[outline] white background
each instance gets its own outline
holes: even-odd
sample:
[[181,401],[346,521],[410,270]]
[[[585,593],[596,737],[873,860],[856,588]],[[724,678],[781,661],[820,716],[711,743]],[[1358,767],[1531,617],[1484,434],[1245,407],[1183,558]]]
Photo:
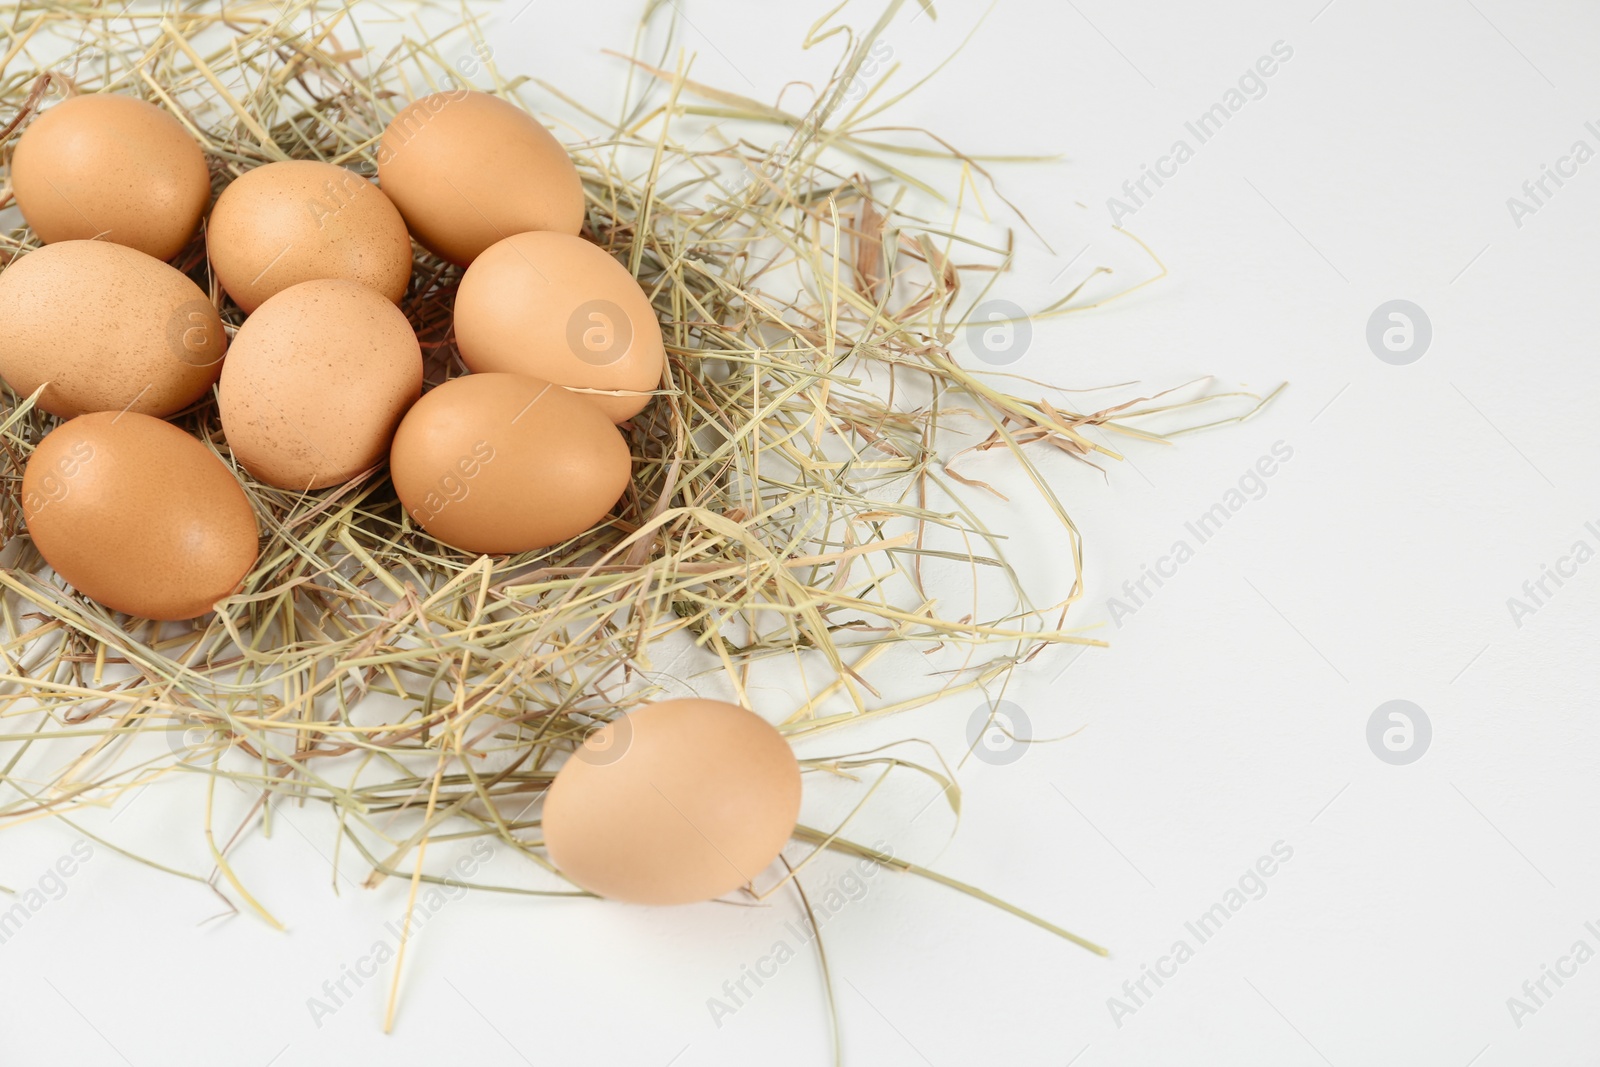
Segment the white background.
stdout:
[[[959,829],[923,781],[884,793],[888,824],[906,813],[899,851],[1111,946],[1103,960],[983,904],[907,876],[883,876],[824,927],[848,1064],[1565,1065],[1600,1057],[1600,962],[1591,960],[1518,1026],[1506,1002],[1600,923],[1595,645],[1600,619],[1600,563],[1589,564],[1517,627],[1506,601],[1600,522],[1594,296],[1600,162],[1591,163],[1518,228],[1505,202],[1600,120],[1594,5],[1465,0],[1143,3],[1001,1],[961,55],[891,119],[929,127],[971,152],[1064,154],[1061,163],[998,168],[1002,185],[1051,245],[1024,234],[1008,297],[1039,307],[1100,258],[1136,263],[1108,228],[1105,202],[1280,40],[1294,56],[1128,223],[1170,266],[1171,278],[1105,310],[1039,325],[1017,372],[1081,387],[1136,380],[1153,389],[1213,373],[1222,387],[1290,388],[1259,420],[1161,446],[1132,443],[1107,478],[1060,455],[1040,455],[1086,537],[1088,593],[1077,622],[1102,625],[1110,650],[1041,657],[1008,691],[1042,737],[1082,731],[1000,767],[968,759]],[[275,838],[248,842],[236,861],[290,932],[221,912],[216,896],[99,850],[0,952],[0,1064],[350,1064],[827,1064],[827,1013],[814,953],[804,951],[719,1028],[705,1002],[783,936],[796,902],[646,911],[599,902],[473,897],[441,912],[413,945],[395,1034],[380,1033],[387,969],[319,1028],[306,1000],[366,952],[404,908],[403,887],[330,889],[330,828],[316,811],[285,809]],[[491,17],[497,61],[608,109],[617,101],[623,67],[600,49],[629,49],[638,3],[509,2]],[[804,54],[797,43],[827,5],[678,0],[698,79],[770,101],[785,81],[822,76],[837,42]],[[1113,624],[1106,603],[1281,440],[1294,457],[1136,613]],[[1203,913],[1280,840],[1294,852],[1253,899],[1120,1026],[1107,1005]],[[963,473],[1019,490],[993,516],[1042,585],[1061,580],[1067,560],[1001,455],[964,460]],[[981,5],[944,3],[937,23],[907,8],[888,33],[902,84],[941,61],[981,15]],[[915,735],[960,758],[970,698],[806,747],[812,756]],[[168,839],[175,862],[207,870],[194,804],[154,789],[113,830]],[[1379,362],[1364,339],[1369,314],[1396,297],[1426,309],[1432,347],[1408,367]],[[1395,697],[1425,708],[1434,738],[1420,762],[1392,767],[1367,747],[1368,716]],[[31,886],[78,836],[54,822],[5,834],[0,884]],[[830,858],[808,876],[814,893],[846,866]],[[845,14],[868,25],[879,7],[855,0]]]

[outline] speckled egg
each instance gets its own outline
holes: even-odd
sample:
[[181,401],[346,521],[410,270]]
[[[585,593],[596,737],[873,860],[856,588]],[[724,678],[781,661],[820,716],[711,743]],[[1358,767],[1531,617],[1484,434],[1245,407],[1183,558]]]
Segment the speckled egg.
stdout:
[[598,729],[560,769],[543,802],[542,827],[550,860],[565,877],[596,895],[627,902],[664,905],[710,900],[753,882],[774,861],[795,830],[801,798],[801,777],[796,759],[782,735],[761,717],[739,706],[696,697],[646,705]]
[[547,230],[576,235],[584,220],[584,196],[580,178],[565,148],[544,126],[517,105],[484,93],[459,89],[426,96],[403,108],[386,128],[376,154],[380,185],[398,207],[419,242],[444,259],[465,266],[495,241],[524,231]]
[[63,423],[44,437],[26,463],[21,488],[24,520],[35,547],[61,578],[85,595],[114,610],[156,620],[189,619],[209,612],[217,601],[235,592],[258,558],[258,529],[254,512],[233,473],[197,439],[163,420],[130,411],[89,413]]
[[442,542],[470,552],[496,554],[522,552],[557,544],[588,530],[603,519],[625,490],[631,475],[631,452],[621,434],[594,405],[546,381],[515,374],[483,373],[452,379],[431,390],[408,412],[395,435],[390,457],[390,473],[396,492],[412,520]]
[[26,221],[44,243],[95,238],[134,248],[163,261],[174,257],[192,237],[210,197],[210,176],[201,148],[186,128],[166,110],[133,97],[108,93],[74,96],[46,109],[27,126],[16,144],[9,174],[17,205]]
[[403,298],[411,275],[412,253],[405,222],[389,199],[369,181],[342,167],[319,161],[297,160],[272,163],[254,168],[229,184],[216,201],[207,231],[207,247],[214,270],[222,286],[241,308],[251,313],[269,297],[305,280],[336,278],[359,282],[397,303]]
[[52,414],[69,417],[92,411],[131,411],[160,416],[177,412],[204,396],[219,376],[228,341],[216,309],[195,283],[170,265],[134,249],[101,241],[65,241],[44,246],[15,260],[0,273],[0,374],[23,397],[49,382],[37,404]]
[[324,279],[299,283],[267,299],[246,321],[236,335],[218,387],[219,412],[226,437],[235,458],[257,479],[280,488],[306,490],[338,484],[383,461],[400,419],[421,393],[423,367],[418,341],[405,316],[382,295],[351,281]]
[[461,280],[454,309],[455,336],[463,362],[474,371],[503,371],[534,375],[567,387],[611,391],[581,393],[618,423],[640,412],[663,379],[665,356],[661,330],[649,299],[627,269],[604,250],[582,238],[555,232],[529,232],[511,236],[490,246],[472,263]]

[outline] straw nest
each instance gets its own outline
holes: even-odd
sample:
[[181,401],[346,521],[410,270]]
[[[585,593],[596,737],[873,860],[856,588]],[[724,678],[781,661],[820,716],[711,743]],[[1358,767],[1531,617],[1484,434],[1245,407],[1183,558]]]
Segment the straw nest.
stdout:
[[[217,190],[248,168],[282,158],[319,158],[373,175],[375,142],[391,115],[412,97],[460,83],[564,109],[570,120],[557,126],[586,184],[586,234],[632,270],[660,313],[670,367],[652,406],[625,427],[634,458],[634,482],[612,517],[580,538],[541,553],[474,558],[437,543],[409,522],[381,469],[324,492],[298,495],[259,484],[232,463],[210,398],[177,419],[237,470],[265,530],[259,563],[241,592],[195,623],[156,624],[114,614],[64,587],[43,564],[22,531],[18,490],[24,461],[54,420],[11,393],[1,426],[5,551],[0,587],[0,824],[78,815],[173,775],[204,775],[210,872],[173,870],[276,922],[229,866],[229,848],[269,823],[274,800],[331,806],[338,818],[341,863],[361,865],[370,885],[392,876],[428,883],[427,842],[488,834],[542,867],[537,799],[564,758],[597,725],[658,694],[665,677],[741,701],[754,671],[788,672],[790,705],[751,701],[791,738],[804,738],[967,690],[992,691],[1017,666],[1050,645],[1098,643],[1066,626],[1081,581],[1062,602],[1037,603],[981,517],[999,498],[951,467],[951,443],[1007,451],[1059,520],[1062,557],[1081,567],[1079,532],[1031,457],[1051,447],[1088,462],[1121,458],[1105,443],[1120,435],[1161,441],[1148,419],[1177,412],[1188,430],[1249,416],[1261,402],[1245,393],[1149,398],[1085,413],[964,367],[950,351],[968,313],[1004,275],[1010,239],[964,235],[962,204],[997,194],[984,165],[930,135],[883,125],[880,116],[905,94],[856,77],[898,1],[864,34],[823,20],[807,42],[838,48],[833,78],[798,112],[698,84],[678,61],[614,57],[627,106],[607,119],[558,88],[501,73],[479,28],[459,11],[436,33],[427,7],[328,2],[134,5],[123,10],[23,0],[0,37],[0,144],[6,152],[35,110],[66,94],[114,90],[156,101],[181,118],[205,148]],[[404,309],[422,341],[431,384],[463,372],[452,342],[450,307],[459,272],[419,249]],[[984,893],[824,830],[801,826],[798,838],[934,878],[1073,937]],[[915,766],[884,753],[806,761],[813,774],[854,774]],[[231,328],[243,319],[211,279],[200,239],[174,262],[210,292]],[[1118,291],[1098,272],[1036,316],[1100,305]],[[212,826],[217,789],[257,797],[243,822]],[[670,38],[671,5],[649,5],[639,40]],[[536,871],[511,893],[577,893]],[[0,238],[7,261],[36,246],[19,227]],[[942,784],[955,806],[955,784],[945,769],[919,767]]]

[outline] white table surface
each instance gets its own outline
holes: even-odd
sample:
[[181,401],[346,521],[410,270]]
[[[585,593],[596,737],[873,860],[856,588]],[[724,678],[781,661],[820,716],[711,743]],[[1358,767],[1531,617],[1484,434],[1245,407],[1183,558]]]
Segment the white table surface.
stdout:
[[[974,883],[1112,947],[1102,960],[985,905],[908,876],[879,875],[822,929],[836,981],[846,1063],[869,1065],[1554,1065],[1594,1063],[1600,1031],[1600,961],[1566,962],[1577,941],[1600,953],[1595,637],[1600,634],[1600,561],[1584,564],[1518,625],[1507,602],[1581,540],[1600,551],[1594,250],[1600,237],[1600,160],[1585,165],[1518,227],[1506,202],[1581,139],[1598,150],[1600,13],[1590,4],[1454,0],[1125,4],[1001,1],[961,55],[892,116],[978,152],[1064,153],[1060,164],[999,168],[1002,184],[1055,250],[1025,236],[1008,296],[1037,306],[1073,254],[1137,264],[1108,226],[1107,198],[1152,162],[1278,41],[1293,51],[1252,99],[1126,222],[1170,266],[1171,278],[1105,310],[1041,324],[1016,371],[1080,387],[1138,379],[1151,389],[1214,373],[1220,387],[1289,388],[1258,420],[1162,446],[1133,443],[1106,479],[1058,454],[1040,458],[1085,534],[1088,592],[1077,622],[1102,625],[1111,649],[1050,655],[1019,673],[1008,692],[1041,737],[1080,732],[1002,765],[967,760],[961,826],[910,776],[884,793],[879,820],[902,855]],[[236,863],[290,929],[224,916],[217,897],[97,849],[0,948],[0,1064],[164,1064],[827,1064],[827,1016],[815,955],[804,949],[719,1026],[706,1003],[789,934],[793,897],[759,908],[630,909],[595,901],[536,902],[478,895],[444,908],[412,945],[395,1034],[380,1033],[389,969],[348,987],[348,1004],[319,1021],[308,1001],[373,950],[404,905],[403,887],[329,889],[332,829],[320,811],[283,809],[278,835],[243,846]],[[761,98],[826,72],[837,42],[803,54],[797,42],[826,6],[679,0],[698,78]],[[623,71],[601,48],[628,49],[638,3],[508,3],[491,16],[497,60],[609,108]],[[175,791],[151,790],[113,828],[205,870],[197,810]],[[957,760],[974,700],[961,699],[805,747],[808,756],[919,736]],[[938,22],[904,11],[887,36],[904,79],[929,69],[974,25],[983,5],[943,3]],[[1065,580],[1067,562],[1024,490],[991,514],[1042,587]],[[43,822],[5,833],[0,884],[33,887],[78,838],[66,825]],[[1425,308],[1434,336],[1420,361],[1391,366],[1367,347],[1368,316],[1394,298]],[[1368,718],[1393,698],[1424,708],[1433,736],[1421,760],[1392,766],[1368,748]],[[1203,545],[1185,530],[1280,441],[1293,456]],[[1203,944],[1189,928],[1275,848],[1293,854]],[[1182,538],[1196,551],[1131,615],[1107,603]],[[963,462],[967,475],[1023,489],[994,454]],[[1548,966],[1572,972],[1535,1004],[1522,989]],[[1134,1000],[1123,988],[1158,963],[1172,975]],[[814,895],[848,868],[830,858],[809,875]],[[846,11],[865,25],[879,9],[857,0]],[[1193,956],[1163,964],[1180,939]]]

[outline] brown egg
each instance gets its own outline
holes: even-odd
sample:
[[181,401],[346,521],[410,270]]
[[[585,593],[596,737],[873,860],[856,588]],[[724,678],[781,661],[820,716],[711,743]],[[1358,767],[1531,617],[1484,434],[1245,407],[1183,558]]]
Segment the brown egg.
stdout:
[[443,258],[464,267],[490,245],[506,236],[530,230],[551,230],[576,236],[584,220],[584,195],[579,175],[564,147],[543,125],[517,105],[484,93],[459,89],[422,98],[403,108],[385,130],[377,152],[379,183],[401,212],[419,242]]
[[414,521],[438,540],[469,552],[492,554],[523,552],[556,544],[589,530],[607,514],[626,488],[631,475],[631,458],[625,439],[595,406],[547,382],[522,375],[486,372],[449,380],[423,396],[408,412],[395,435],[390,457],[391,476],[399,498]]
[[647,705],[602,727],[561,767],[544,800],[542,826],[550,860],[563,875],[581,887],[603,897],[640,904],[681,904],[714,899],[754,880],[776,858],[795,829],[801,797],[800,770],[784,737],[761,717],[736,705],[705,699],[680,699]]
[[272,163],[254,168],[232,182],[218,198],[207,229],[207,248],[220,284],[243,310],[250,313],[271,296],[305,280],[336,278],[360,282],[398,304],[406,292],[412,269],[411,246],[405,223],[393,204],[372,183],[346,168],[319,161],[299,160]]
[[114,610],[156,620],[188,619],[207,613],[218,600],[234,593],[256,562],[259,532],[253,510],[233,473],[198,440],[163,420],[129,411],[92,413],[65,422],[45,436],[27,462],[22,481],[23,516],[34,544],[52,569],[81,593]]
[[660,326],[648,298],[629,272],[609,254],[587,240],[561,233],[531,232],[512,236],[491,246],[474,261],[461,280],[454,309],[455,336],[463,361],[473,371],[503,371],[533,375],[569,387],[628,391],[631,395],[580,394],[597,404],[613,421],[620,422],[641,411],[663,379],[665,356]]
[[420,395],[424,369],[418,341],[404,314],[383,296],[352,281],[326,279],[303,282],[274,295],[252,313],[236,335],[217,390],[222,425],[234,457],[257,479],[280,488],[306,490],[338,484],[383,461],[401,417]]
[[91,411],[130,411],[159,416],[175,413],[204,396],[218,377],[228,342],[218,312],[197,285],[172,266],[136,250],[102,241],[63,241],[24,255],[0,273],[0,374],[24,398],[46,382],[50,383],[37,403],[44,410],[67,418]]
[[131,247],[163,261],[176,255],[192,237],[210,197],[210,175],[200,146],[181,123],[164,109],[133,97],[107,93],[75,96],[48,108],[29,124],[15,146],[10,173],[16,203],[26,221],[44,243],[96,238]]

